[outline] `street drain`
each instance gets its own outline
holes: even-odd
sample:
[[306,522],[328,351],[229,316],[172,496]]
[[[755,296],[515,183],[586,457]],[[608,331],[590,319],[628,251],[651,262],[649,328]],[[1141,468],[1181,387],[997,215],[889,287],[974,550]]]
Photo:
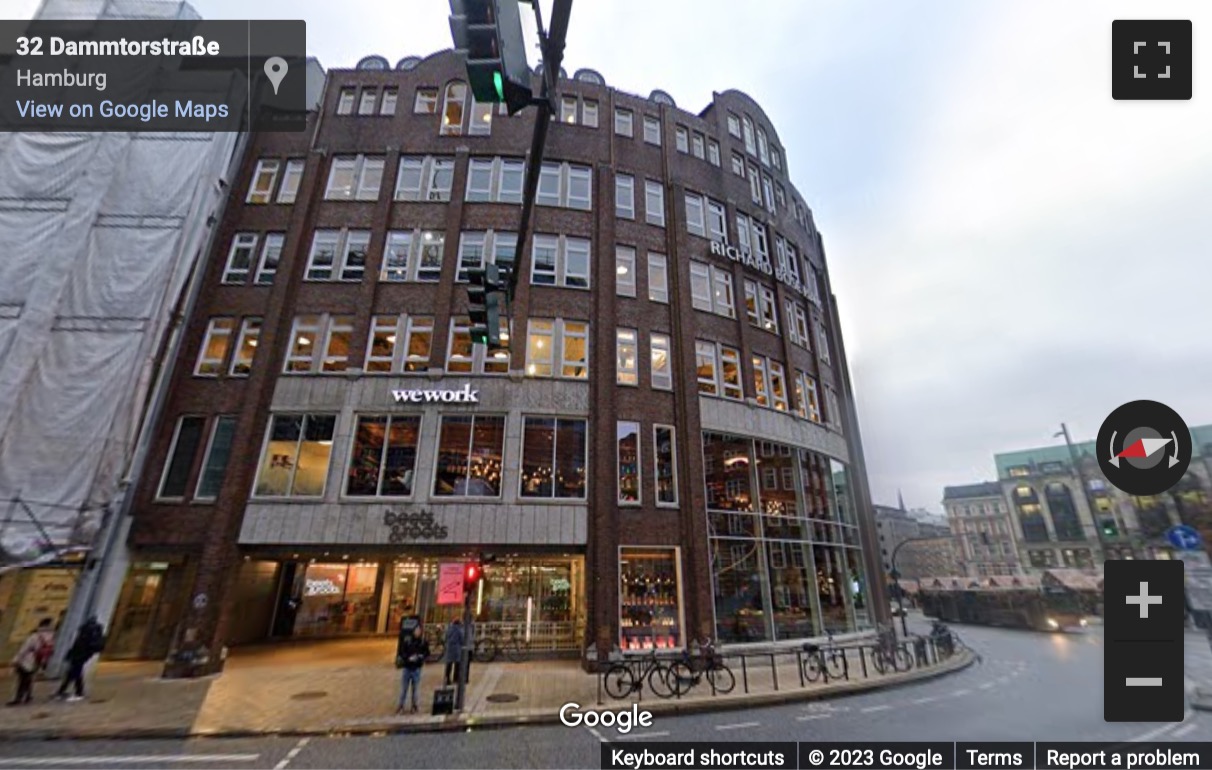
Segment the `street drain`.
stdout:
[[303,692],[297,693],[291,696],[292,699],[297,700],[312,700],[327,697],[328,693],[325,691],[305,691]]
[[519,695],[508,693],[499,693],[490,695],[485,699],[489,702],[496,703],[507,703],[514,702],[519,700]]

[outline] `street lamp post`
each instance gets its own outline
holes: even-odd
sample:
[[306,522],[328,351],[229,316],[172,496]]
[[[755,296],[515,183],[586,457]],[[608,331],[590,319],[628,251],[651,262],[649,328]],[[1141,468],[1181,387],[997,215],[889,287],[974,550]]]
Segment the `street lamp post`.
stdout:
[[903,637],[908,638],[906,614],[904,610],[903,595],[904,593],[899,583],[900,573],[897,567],[897,557],[902,547],[909,543],[940,539],[934,536],[918,536],[907,538],[896,545],[890,557],[891,573],[897,593],[898,609],[900,616]]

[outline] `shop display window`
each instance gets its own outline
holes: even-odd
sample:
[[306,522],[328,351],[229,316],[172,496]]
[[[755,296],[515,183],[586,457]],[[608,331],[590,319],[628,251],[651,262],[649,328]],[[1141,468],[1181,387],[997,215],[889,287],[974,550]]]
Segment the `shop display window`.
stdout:
[[681,622],[680,588],[678,580],[676,549],[650,549],[622,548],[620,559],[620,646],[624,651],[658,649],[673,649],[683,646]]

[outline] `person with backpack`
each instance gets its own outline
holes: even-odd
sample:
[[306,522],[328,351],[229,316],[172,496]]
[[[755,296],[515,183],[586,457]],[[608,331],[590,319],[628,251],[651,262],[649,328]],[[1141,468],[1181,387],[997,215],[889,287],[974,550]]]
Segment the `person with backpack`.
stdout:
[[45,667],[49,662],[54,649],[54,638],[51,618],[44,618],[38,626],[24,641],[11,662],[17,677],[17,689],[13,699],[6,705],[15,706],[31,703],[33,695],[33,680],[35,673]]
[[416,713],[418,709],[418,693],[422,668],[430,652],[429,644],[423,637],[423,629],[419,623],[410,627],[402,623],[401,631],[397,646],[396,667],[402,669],[401,692],[396,713],[403,714],[406,701],[411,689],[411,712]]
[[[84,700],[84,668],[91,658],[100,653],[104,646],[104,635],[103,628],[94,616],[90,616],[81,626],[72,645],[66,654],[67,670],[55,697],[72,702]],[[67,692],[69,685],[74,685],[74,695],[68,697]]]

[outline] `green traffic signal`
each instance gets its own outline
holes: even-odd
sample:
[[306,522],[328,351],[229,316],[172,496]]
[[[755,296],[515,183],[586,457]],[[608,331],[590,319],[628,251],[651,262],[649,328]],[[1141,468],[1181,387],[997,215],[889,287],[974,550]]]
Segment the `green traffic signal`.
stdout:
[[499,101],[505,101],[504,83],[502,73],[499,71],[493,71],[493,83],[495,91]]

